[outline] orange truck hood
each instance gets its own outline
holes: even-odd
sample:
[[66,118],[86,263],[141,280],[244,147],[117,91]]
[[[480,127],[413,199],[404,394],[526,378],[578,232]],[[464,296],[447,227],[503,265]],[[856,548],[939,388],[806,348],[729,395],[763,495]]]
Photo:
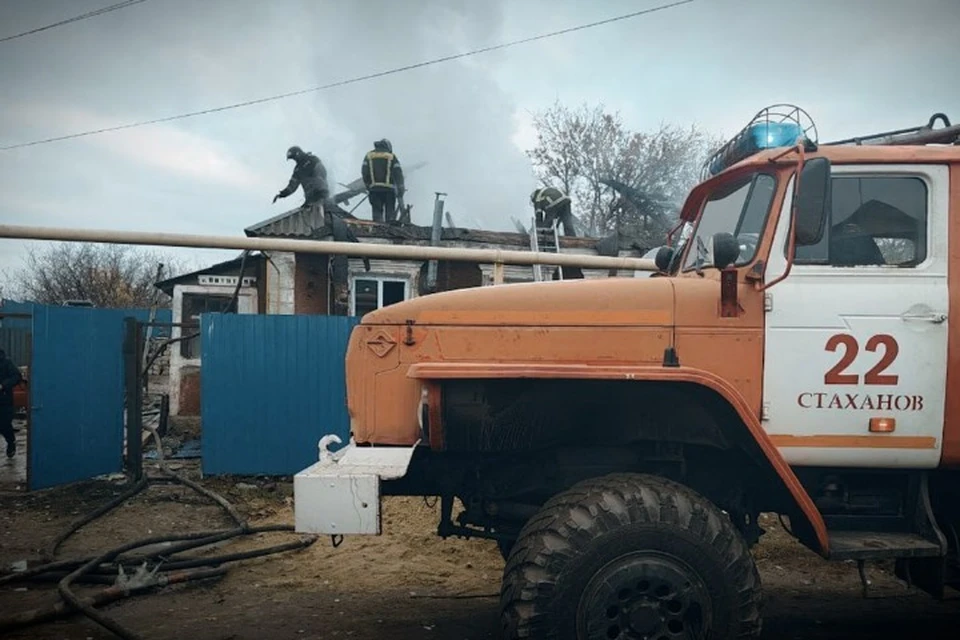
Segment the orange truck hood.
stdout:
[[617,278],[557,281],[472,288],[433,294],[385,307],[364,316],[361,325],[404,325],[411,321],[417,325],[474,326],[669,326],[674,324],[674,282],[668,278]]

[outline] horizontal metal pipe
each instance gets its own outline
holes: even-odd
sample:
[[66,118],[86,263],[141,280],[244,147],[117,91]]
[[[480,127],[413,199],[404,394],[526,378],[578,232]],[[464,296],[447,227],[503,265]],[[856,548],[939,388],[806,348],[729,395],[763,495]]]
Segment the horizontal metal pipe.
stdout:
[[509,250],[467,249],[446,247],[389,245],[276,238],[258,238],[170,233],[58,228],[10,225],[0,225],[0,238],[179,247],[309,253],[398,260],[439,260],[494,264],[526,265],[543,264],[598,269],[613,269],[639,271],[657,271],[652,259],[600,256]]

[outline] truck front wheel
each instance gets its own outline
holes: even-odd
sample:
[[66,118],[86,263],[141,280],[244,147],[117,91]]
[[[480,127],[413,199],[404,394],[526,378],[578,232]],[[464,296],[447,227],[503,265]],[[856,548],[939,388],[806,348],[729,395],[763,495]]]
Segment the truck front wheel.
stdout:
[[506,564],[501,591],[501,618],[505,638],[554,639],[570,640],[707,638],[714,640],[755,637],[760,631],[760,576],[745,542],[730,520],[708,500],[683,485],[654,476],[637,474],[617,474],[588,480],[552,498],[523,528]]

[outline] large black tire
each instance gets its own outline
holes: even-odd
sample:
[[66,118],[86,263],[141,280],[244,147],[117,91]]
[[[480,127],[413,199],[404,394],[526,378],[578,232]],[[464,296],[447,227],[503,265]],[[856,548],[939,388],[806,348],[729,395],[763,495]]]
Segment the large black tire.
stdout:
[[760,577],[746,543],[729,519],[705,497],[682,485],[652,475],[616,474],[584,481],[551,499],[523,528],[506,564],[501,591],[501,618],[504,638],[575,640],[646,638],[651,640],[689,638],[720,640],[755,637],[761,632],[761,598]]

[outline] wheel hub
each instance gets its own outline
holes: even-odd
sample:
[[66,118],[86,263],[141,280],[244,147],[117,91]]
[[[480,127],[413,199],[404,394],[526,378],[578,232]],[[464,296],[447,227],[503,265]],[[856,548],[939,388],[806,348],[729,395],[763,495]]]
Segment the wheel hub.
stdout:
[[582,594],[577,618],[578,636],[584,638],[608,638],[612,640],[658,640],[697,639],[705,637],[712,617],[709,593],[702,579],[683,561],[670,555],[652,551],[644,551],[624,555],[613,560],[594,575]]
[[650,603],[642,602],[634,607],[626,614],[625,618],[630,630],[646,635],[654,633],[660,626],[662,622],[662,617],[654,604]]

